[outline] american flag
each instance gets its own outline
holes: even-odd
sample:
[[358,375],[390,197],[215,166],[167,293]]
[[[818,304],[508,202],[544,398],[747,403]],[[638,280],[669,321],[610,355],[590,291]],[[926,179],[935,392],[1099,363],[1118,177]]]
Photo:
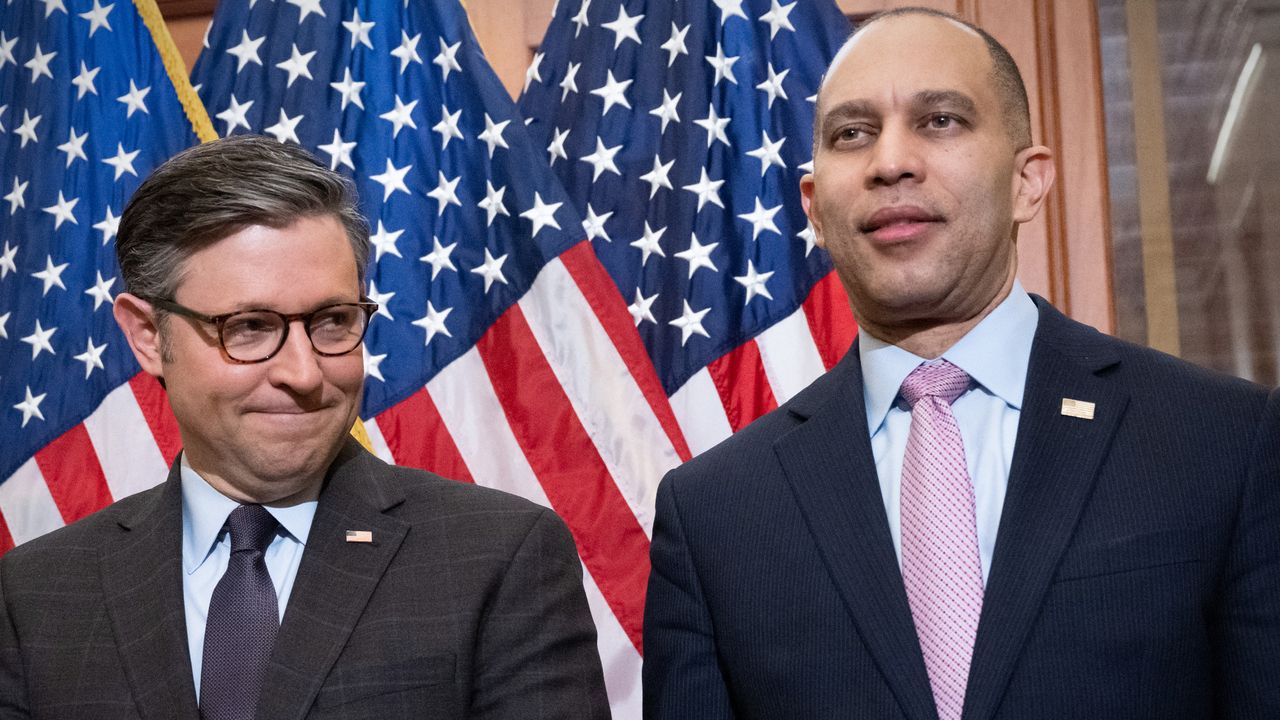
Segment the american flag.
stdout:
[[856,332],[852,316],[826,254],[816,247],[801,207],[798,182],[810,167],[813,107],[821,74],[852,28],[831,0],[630,0],[562,0],[531,68],[520,105],[537,142],[583,215],[592,245],[626,302],[692,452],[701,452],[792,396],[841,358]]
[[624,303],[586,240],[581,217],[526,129],[517,108],[486,62],[459,3],[452,1],[405,3],[320,0],[222,0],[193,76],[219,133],[264,133],[309,148],[333,168],[354,177],[374,236],[368,294],[381,305],[365,341],[366,388],[361,414],[375,452],[396,464],[428,468],[445,476],[507,490],[551,507],[567,522],[580,550],[612,706],[623,717],[638,717],[641,627],[654,494],[661,475],[689,455],[671,409]]
[[[197,142],[196,130],[203,114],[152,1],[44,0],[5,3],[0,9],[0,245],[0,438],[0,553],[162,480],[178,445],[177,431],[158,383],[140,372],[111,314],[113,297],[122,289],[114,253],[115,232],[125,201],[152,169],[174,153]],[[176,87],[185,87],[186,108]],[[179,73],[172,82],[165,68]]]

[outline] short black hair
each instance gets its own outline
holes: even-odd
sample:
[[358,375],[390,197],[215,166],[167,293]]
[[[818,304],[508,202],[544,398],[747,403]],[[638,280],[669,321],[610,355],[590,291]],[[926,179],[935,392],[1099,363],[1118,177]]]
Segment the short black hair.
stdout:
[[[946,19],[957,23],[977,33],[984,40],[993,64],[991,76],[1002,106],[1008,132],[1017,150],[1022,150],[1032,145],[1029,103],[1025,85],[1016,63],[1006,48],[985,30],[953,14],[926,7],[909,6],[882,11],[871,16],[858,25],[846,44],[867,28],[878,22],[895,17],[910,15],[925,15]],[[815,115],[815,148],[819,135],[816,130],[821,119]]]

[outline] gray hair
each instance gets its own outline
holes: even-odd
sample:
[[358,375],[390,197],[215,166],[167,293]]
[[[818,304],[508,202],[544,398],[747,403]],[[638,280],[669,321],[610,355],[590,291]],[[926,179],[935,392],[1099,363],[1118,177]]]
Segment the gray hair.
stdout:
[[300,219],[331,214],[341,222],[352,247],[359,279],[363,282],[370,252],[368,224],[358,211],[355,188],[347,178],[327,168],[307,151],[263,136],[244,135],[220,139],[184,150],[161,165],[136,190],[121,216],[116,241],[116,252],[126,291],[139,296],[171,299],[183,276],[186,259],[199,250],[254,224],[281,229]]

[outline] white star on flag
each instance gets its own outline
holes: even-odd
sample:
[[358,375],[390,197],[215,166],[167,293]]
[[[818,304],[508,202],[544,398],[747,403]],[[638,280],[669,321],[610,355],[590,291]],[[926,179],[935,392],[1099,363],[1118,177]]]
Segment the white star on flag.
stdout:
[[645,321],[656,324],[658,322],[652,312],[652,306],[659,296],[657,293],[649,297],[645,297],[638,287],[636,288],[634,302],[627,307],[632,317],[636,326],[638,326]]
[[265,36],[254,39],[250,37],[247,31],[242,31],[242,37],[241,42],[226,51],[237,58],[237,72],[242,71],[247,63],[251,62],[258,65],[262,65],[258,50],[266,38]]
[[597,214],[589,204],[583,222],[584,231],[589,240],[602,239],[608,242],[613,242],[605,228],[605,224],[614,212],[607,212],[602,215]]
[[765,208],[758,197],[755,200],[755,207],[753,211],[738,215],[738,217],[752,223],[752,240],[756,240],[760,233],[767,230],[780,235],[780,230],[773,219],[781,209],[781,205],[770,208]]
[[545,227],[549,226],[557,230],[561,228],[554,216],[556,211],[562,206],[563,202],[545,203],[542,199],[540,193],[535,192],[535,203],[533,207],[519,215],[522,217],[528,219],[533,223],[533,229],[530,236],[535,236]]
[[637,32],[637,27],[645,15],[628,16],[625,6],[620,5],[618,17],[613,22],[603,23],[603,27],[615,33],[614,50],[620,47],[623,41],[630,39],[640,45],[642,43]]
[[[78,224],[78,221],[74,218],[73,209],[80,199],[76,198],[69,199],[64,198],[63,192],[59,190],[58,199],[55,205],[43,208],[43,211],[54,216],[55,220],[54,229],[56,230],[60,228],[64,222],[69,221],[73,224]],[[48,289],[46,285],[46,294]]]
[[102,232],[103,236],[102,244],[106,245],[110,240],[116,236],[120,220],[119,216],[114,215],[112,208],[107,206],[103,220],[93,225],[93,228]]
[[145,97],[150,91],[150,86],[142,88],[138,88],[133,80],[130,80],[130,89],[128,93],[117,98],[118,101],[126,105],[127,110],[126,114],[126,118],[131,118],[135,111],[140,111],[145,114],[150,114],[145,101]]
[[709,338],[710,336],[701,322],[710,311],[710,307],[694,312],[689,304],[688,300],[683,300],[684,311],[680,317],[669,321],[669,324],[681,330],[681,345],[686,345],[691,336],[695,334]]
[[704,267],[709,269],[713,272],[719,272],[710,256],[719,243],[715,242],[704,245],[699,242],[696,234],[692,234],[690,247],[683,251],[675,253],[675,257],[685,260],[689,263],[688,275],[691,279],[697,270]]
[[600,97],[604,100],[604,108],[601,115],[607,114],[610,109],[617,104],[631,110],[631,105],[624,94],[634,80],[629,79],[622,81],[616,80],[611,69],[607,73],[606,84],[589,92]]
[[91,337],[89,338],[87,344],[86,352],[73,356],[73,359],[85,363],[85,380],[91,376],[94,369],[105,369],[101,357],[107,347],[106,343],[96,347]]
[[389,157],[386,161],[386,168],[383,173],[370,176],[371,179],[383,185],[384,189],[384,202],[389,199],[394,192],[399,191],[409,194],[409,190],[405,182],[406,175],[412,168],[411,164],[396,169]]
[[39,408],[40,403],[44,400],[47,394],[43,393],[37,396],[33,396],[28,385],[25,394],[25,399],[12,407],[23,413],[22,426],[25,428],[28,422],[33,416],[43,421],[45,419]]
[[602,142],[598,137],[595,152],[583,157],[580,161],[593,165],[593,181],[598,180],[601,174],[606,171],[616,174],[621,174],[614,159],[618,152],[622,149],[622,144],[608,149]]
[[502,272],[501,268],[508,256],[507,254],[494,258],[487,247],[484,250],[485,259],[482,265],[472,269],[471,272],[484,277],[484,290],[487,293],[495,280],[505,285],[509,283]]
[[277,123],[264,129],[264,132],[273,136],[281,143],[291,141],[296,144],[300,144],[296,131],[296,127],[304,117],[302,114],[290,118],[282,107],[279,112],[279,118]]
[[438,185],[426,194],[438,202],[438,215],[442,215],[448,205],[462,206],[456,191],[462,175],[450,179],[446,177],[443,171],[438,171]]
[[351,20],[342,22],[343,27],[351,34],[351,43],[350,48],[354,50],[357,44],[361,44],[370,49],[375,48],[370,38],[370,31],[375,27],[376,23],[372,22],[365,22],[361,20],[359,8],[354,8]]
[[454,71],[461,72],[461,68],[456,57],[462,42],[456,42],[451,45],[446,44],[443,38],[439,38],[440,53],[436,55],[432,62],[441,68],[442,76],[442,80],[447,82],[450,73]]
[[363,81],[354,81],[349,67],[344,69],[344,77],[342,81],[330,83],[331,87],[336,90],[342,95],[341,104],[341,110],[345,111],[349,103],[353,103],[362,110],[365,108],[361,96],[361,92],[367,83]]
[[296,43],[292,47],[290,59],[277,63],[276,67],[286,72],[288,76],[286,87],[291,87],[296,79],[300,76],[309,80],[313,79],[309,67],[310,60],[316,55],[316,51],[301,53]]
[[383,222],[379,219],[376,232],[370,235],[370,244],[375,248],[375,262],[379,262],[385,253],[399,257],[403,257],[397,247],[397,240],[402,234],[404,230],[390,231],[385,228]]
[[444,308],[441,312],[435,309],[431,301],[427,301],[427,315],[417,320],[413,321],[413,325],[423,328],[426,332],[424,344],[428,345],[438,333],[448,337],[452,336],[446,325],[447,316],[452,312],[452,308]]
[[417,34],[411,38],[402,30],[402,42],[398,47],[390,51],[390,54],[400,60],[400,74],[404,73],[410,63],[416,63],[421,64],[422,60],[417,51],[417,46],[421,38],[421,33]]
[[642,237],[637,240],[629,244],[643,251],[641,264],[642,268],[647,262],[652,254],[661,257],[667,257],[660,245],[660,240],[667,228],[661,227],[655,230],[651,228],[648,222],[645,221]]
[[215,116],[226,123],[225,135],[230,136],[238,126],[248,130],[252,130],[245,115],[256,101],[250,100],[244,103],[240,103],[234,94],[232,94],[227,108]]
[[56,326],[44,330],[38,318],[35,322],[35,327],[32,334],[22,338],[21,341],[32,346],[32,360],[36,359],[40,353],[46,351],[53,355],[57,355],[50,342],[52,336],[57,330]]
[[85,291],[86,294],[94,298],[94,310],[96,310],[104,303],[112,304],[115,301],[110,292],[110,288],[114,283],[117,278],[113,277],[104,279],[100,271],[96,271],[96,280],[94,285]]
[[446,269],[457,271],[451,259],[451,255],[458,243],[453,243],[443,247],[438,237],[433,237],[433,250],[419,259],[423,262],[431,265],[432,269],[431,279],[435,279],[441,270]]
[[774,272],[757,273],[752,260],[748,259],[748,266],[747,273],[742,276],[735,276],[734,280],[743,286],[747,290],[744,305],[749,304],[754,297],[759,296],[772,300],[773,298],[766,286],[766,282],[773,276]]
[[79,14],[78,17],[88,20],[90,24],[88,34],[91,39],[98,29],[104,29],[110,33],[112,29],[108,21],[108,15],[114,7],[114,3],[104,6],[100,5],[100,0],[94,0],[93,6],[89,11]]
[[411,115],[418,102],[416,99],[405,105],[397,94],[394,98],[395,107],[391,110],[380,115],[380,118],[391,122],[393,128],[392,137],[395,138],[403,127],[407,126],[413,129],[417,129],[417,126]]
[[336,170],[339,165],[344,165],[353,170],[355,169],[351,154],[357,145],[357,141],[344,142],[336,128],[333,132],[333,138],[330,143],[319,145],[318,149],[330,155],[330,170]]

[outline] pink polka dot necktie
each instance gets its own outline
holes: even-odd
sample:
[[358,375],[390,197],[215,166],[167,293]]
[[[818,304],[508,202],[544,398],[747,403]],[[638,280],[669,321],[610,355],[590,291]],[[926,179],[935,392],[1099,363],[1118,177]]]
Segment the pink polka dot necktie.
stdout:
[[970,378],[964,371],[945,360],[923,364],[910,373],[901,386],[901,395],[911,407],[911,421],[901,474],[901,547],[903,580],[940,720],[959,720],[961,713],[983,598],[983,588],[976,526],[975,495],[967,467],[963,440],[950,404],[969,387]]

